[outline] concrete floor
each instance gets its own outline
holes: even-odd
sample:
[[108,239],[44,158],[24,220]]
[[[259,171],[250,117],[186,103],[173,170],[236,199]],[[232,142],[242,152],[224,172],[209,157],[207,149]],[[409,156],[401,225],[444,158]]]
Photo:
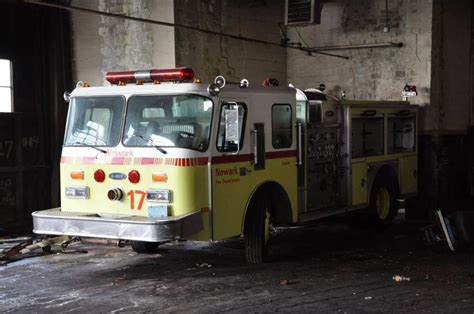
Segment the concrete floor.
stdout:
[[[382,233],[339,219],[310,229],[287,232],[273,239],[272,247],[273,261],[263,265],[246,265],[243,260],[242,241],[238,240],[213,244],[191,243],[165,244],[158,255],[136,255],[130,247],[120,248],[108,245],[75,244],[69,250],[84,249],[89,253],[56,254],[25,259],[0,268],[0,311],[67,312],[165,311],[170,312],[227,312],[310,311],[351,312],[379,311],[472,312],[474,308],[474,277],[473,248],[451,254],[444,243],[429,246],[422,241],[422,234],[413,226],[400,222]],[[410,282],[395,283],[391,277],[396,274],[412,277]],[[289,284],[283,285],[281,280],[288,280]]]

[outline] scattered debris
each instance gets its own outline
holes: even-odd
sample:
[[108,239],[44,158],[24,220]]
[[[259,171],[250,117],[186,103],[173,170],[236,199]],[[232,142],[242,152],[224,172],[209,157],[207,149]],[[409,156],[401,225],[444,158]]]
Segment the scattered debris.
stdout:
[[432,224],[427,226],[422,229],[425,235],[425,240],[429,243],[435,243],[443,241],[446,241],[451,251],[454,251],[455,249],[454,245],[456,241],[451,223],[449,219],[443,216],[441,210],[436,211],[436,216],[438,219],[438,223]]
[[[75,250],[67,251],[65,250],[67,246],[74,242],[80,241],[80,238],[71,238],[67,236],[57,236],[59,237],[48,238],[35,241],[30,237],[20,237],[16,238],[0,239],[0,265],[3,266],[9,263],[23,259],[33,257],[56,253],[51,248],[52,245],[60,245],[62,250],[57,253],[71,254],[72,253],[89,253],[84,250]],[[37,251],[41,249],[41,252]]]
[[201,263],[203,264],[196,263],[198,264],[194,264],[198,267],[203,268],[209,268],[213,267],[213,265],[206,263]]
[[14,244],[11,248],[6,250],[1,256],[0,254],[0,259],[1,265],[5,265],[8,261],[18,254],[25,248],[32,243],[32,239],[30,239],[26,241],[22,241],[18,243],[14,243]]
[[70,241],[69,237],[67,236],[60,236],[58,237],[46,239],[42,241],[27,246],[20,251],[20,254],[26,254],[37,249],[42,249],[50,246],[56,244],[61,244],[64,242]]
[[94,238],[85,238],[81,239],[82,244],[83,243],[90,244],[112,245],[115,245],[119,247],[121,247],[123,240],[106,239]]
[[290,283],[288,279],[282,279],[284,280],[280,280],[280,285],[288,285]]
[[436,213],[438,217],[445,236],[445,238],[451,251],[455,251],[454,246],[455,240],[450,222],[448,218],[444,218],[440,209]]
[[0,244],[7,243],[18,243],[18,242],[31,240],[31,237],[17,237],[19,238],[14,238],[0,239]]
[[406,277],[401,275],[395,275],[391,278],[396,282],[409,281],[411,281],[411,278],[410,277]]

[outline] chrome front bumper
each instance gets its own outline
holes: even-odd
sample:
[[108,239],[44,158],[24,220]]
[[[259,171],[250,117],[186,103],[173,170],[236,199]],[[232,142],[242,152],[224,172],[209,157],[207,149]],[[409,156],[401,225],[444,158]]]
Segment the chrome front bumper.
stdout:
[[60,235],[115,239],[157,242],[166,241],[182,238],[193,234],[203,230],[203,225],[202,214],[198,211],[182,216],[153,219],[145,217],[135,216],[122,216],[104,215],[85,213],[63,212],[58,208],[33,212],[33,232],[37,234]]

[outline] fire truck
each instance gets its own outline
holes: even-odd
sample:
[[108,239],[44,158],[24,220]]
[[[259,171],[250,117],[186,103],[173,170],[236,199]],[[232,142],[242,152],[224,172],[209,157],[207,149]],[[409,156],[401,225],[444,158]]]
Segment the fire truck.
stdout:
[[269,236],[278,228],[302,225],[321,218],[362,209],[375,224],[388,224],[398,212],[397,201],[417,193],[417,107],[405,101],[352,101],[332,98],[317,89],[299,90],[292,87],[280,87],[275,79],[265,79],[263,86],[250,84],[246,79],[236,83],[227,82],[221,75],[211,84],[201,83],[189,67],[165,70],[110,72],[105,76],[112,86],[92,87],[80,81],[73,92],[64,94],[70,104],[60,165],[61,207],[33,212],[34,232],[39,234],[105,238],[131,241],[132,248],[139,253],[154,252],[160,244],[174,240],[216,241],[243,236],[245,240],[245,256],[248,263],[260,263],[266,259]]

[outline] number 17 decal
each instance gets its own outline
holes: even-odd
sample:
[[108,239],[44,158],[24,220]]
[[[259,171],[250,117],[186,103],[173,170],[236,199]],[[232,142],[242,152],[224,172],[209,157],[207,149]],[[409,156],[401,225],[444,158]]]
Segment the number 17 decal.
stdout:
[[133,211],[135,208],[135,195],[138,195],[140,198],[138,202],[137,210],[141,210],[145,198],[146,192],[139,190],[130,190],[127,194],[130,198],[130,207]]

